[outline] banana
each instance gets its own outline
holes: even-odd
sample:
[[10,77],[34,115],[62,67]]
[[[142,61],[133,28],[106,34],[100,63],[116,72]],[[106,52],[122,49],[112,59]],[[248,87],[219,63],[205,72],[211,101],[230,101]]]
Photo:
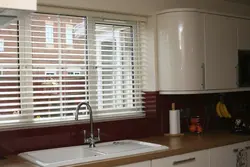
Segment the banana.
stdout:
[[225,104],[221,104],[223,105],[221,106],[223,111],[226,115],[226,118],[232,118],[231,114],[229,113],[227,108]]
[[228,118],[228,116],[225,110],[224,109],[224,105],[225,104],[221,103],[220,108],[220,110],[224,118]]
[[219,109],[221,114],[223,118],[228,118],[228,116],[225,110],[224,109],[223,104],[224,106],[224,104],[220,102],[220,106]]
[[220,110],[221,102],[218,102],[216,106],[216,110],[217,114],[221,119],[223,116]]

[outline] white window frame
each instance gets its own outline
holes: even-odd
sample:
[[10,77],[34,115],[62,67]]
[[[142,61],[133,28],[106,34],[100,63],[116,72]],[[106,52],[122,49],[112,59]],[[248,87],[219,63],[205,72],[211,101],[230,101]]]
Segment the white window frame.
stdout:
[[[114,26],[127,26],[132,28],[133,32],[133,35],[134,37],[138,30],[137,28],[137,24],[135,22],[125,21],[109,20],[111,19],[106,20],[106,19],[95,18],[91,18],[92,21],[91,22],[87,24],[89,30],[95,30],[95,25],[98,24],[110,24]],[[97,87],[97,92],[95,93],[92,92],[91,96],[95,96],[94,95],[98,97],[98,104],[101,106],[102,104],[102,94],[101,90],[103,89]],[[97,68],[95,62],[91,62],[90,65],[91,72],[88,74],[93,75],[98,75],[98,66]],[[88,37],[88,42],[93,44],[90,46],[94,46],[98,44],[93,43],[93,41],[95,41],[95,36],[93,35],[89,36]],[[143,117],[146,115],[139,113],[138,115],[134,114],[135,115],[131,117]],[[134,43],[137,48],[138,46],[136,45],[138,45],[136,41],[138,41],[138,39],[133,39],[133,43]],[[101,79],[98,79],[95,83],[97,86],[100,81],[101,83]],[[104,109],[102,107],[98,107],[99,108],[94,108],[98,110]],[[127,90],[126,89],[127,93],[131,93],[132,89],[131,90]],[[93,51],[92,51],[91,54],[99,54]],[[94,48],[90,48],[90,50],[96,49]],[[92,31],[90,34],[94,34]],[[96,62],[98,62],[98,56]],[[137,63],[135,59],[134,63]],[[113,98],[117,98],[115,95]],[[142,80],[142,76],[140,79]],[[130,84],[132,83],[128,83],[128,85]],[[131,100],[132,102],[132,98],[131,96]],[[132,103],[129,105],[133,105]],[[139,56],[137,55],[136,55],[134,56]],[[128,81],[126,82],[131,82],[129,81]],[[128,75],[127,77],[129,77]],[[114,101],[116,101],[115,99]],[[113,110],[115,110],[114,108]]]
[[[19,49],[20,67],[20,86],[21,108],[30,108],[30,111],[25,110],[25,114],[33,113],[32,107],[33,109],[33,83],[31,82],[27,83],[22,81],[32,80],[32,43],[27,41],[32,41],[31,28],[31,21],[30,16],[26,18],[20,18],[19,25],[19,45],[20,51]],[[111,24],[112,22],[105,21],[102,19],[87,17],[88,41],[88,46],[90,46],[88,54],[95,54],[94,48],[95,44],[93,39],[95,38],[94,36],[95,24],[107,24],[107,23]],[[47,123],[34,121],[34,120],[33,116],[21,116],[20,114],[20,119],[27,119],[33,120],[26,124],[22,126],[22,128],[42,126],[43,127],[49,127],[54,125],[69,124],[77,124],[73,121],[59,121],[55,123]],[[112,117],[106,116],[108,117],[99,116],[101,117],[96,116],[95,121],[100,122],[112,120],[122,120],[127,119],[142,118],[146,116],[142,112],[137,114],[127,115],[123,115]],[[96,60],[94,61],[88,61],[88,65],[89,71],[89,79],[91,79],[91,75],[98,73],[96,66]],[[132,26],[135,34],[136,30],[136,24],[129,22],[121,22],[115,23],[112,24],[117,25]],[[98,92],[91,91],[90,93],[89,100],[95,96],[95,100],[98,96]],[[50,21],[47,21],[45,25],[54,23]],[[13,125],[14,128],[21,126],[18,124],[17,126]],[[60,25],[58,28],[60,34]],[[54,33],[53,35],[53,42],[54,40]],[[92,20],[89,23],[88,20]],[[53,34],[54,32],[54,26],[53,28]],[[28,94],[25,92],[31,92]],[[137,38],[133,40],[138,40]],[[96,80],[97,85],[98,80]],[[93,108],[94,110],[98,108]],[[49,46],[51,46],[51,42],[50,44]],[[93,46],[93,48],[90,47]],[[47,45],[47,40],[46,43]]]

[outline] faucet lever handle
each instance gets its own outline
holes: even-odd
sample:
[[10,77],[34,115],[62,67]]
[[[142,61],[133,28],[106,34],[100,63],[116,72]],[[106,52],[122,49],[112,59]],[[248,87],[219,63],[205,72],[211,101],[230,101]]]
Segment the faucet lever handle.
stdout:
[[86,144],[87,141],[86,130],[82,131],[84,132],[84,141]]
[[97,129],[98,133],[98,139],[100,142],[100,128]]

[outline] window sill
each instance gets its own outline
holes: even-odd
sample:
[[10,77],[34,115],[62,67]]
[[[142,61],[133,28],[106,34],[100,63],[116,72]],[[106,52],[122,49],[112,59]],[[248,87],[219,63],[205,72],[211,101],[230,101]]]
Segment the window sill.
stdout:
[[[65,126],[76,125],[83,124],[87,124],[89,123],[89,119],[82,119],[78,121],[72,120],[66,121],[48,122],[48,121],[33,123],[24,123],[16,125],[3,126],[2,128],[0,125],[0,132],[8,131],[21,130],[29,129],[44,128],[52,127]],[[129,114],[124,114],[118,115],[114,117],[104,116],[94,116],[94,123],[106,122],[124,120],[137,119],[141,119],[145,118],[145,113],[140,113],[136,114],[132,114],[128,115]]]

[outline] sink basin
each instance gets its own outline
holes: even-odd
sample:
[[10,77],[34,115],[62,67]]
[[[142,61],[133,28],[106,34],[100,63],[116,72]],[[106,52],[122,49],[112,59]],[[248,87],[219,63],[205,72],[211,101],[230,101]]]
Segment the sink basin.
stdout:
[[146,153],[155,151],[166,150],[168,149],[168,147],[160,145],[149,143],[131,140],[122,140],[124,141],[119,141],[97,144],[95,148],[90,148],[86,145],[82,146],[69,147],[53,149],[35,151],[22,153],[18,155],[33,163],[42,167],[54,167],[70,165],[81,163],[87,163],[102,160],[121,157],[134,155],[142,153]]
[[29,161],[40,166],[45,167],[56,167],[62,165],[68,165],[72,164],[81,163],[83,158],[89,161],[98,156],[103,155],[103,153],[99,153],[96,151],[89,150],[87,146],[77,146],[75,147],[69,147],[53,149],[35,151],[23,153],[22,153],[18,155]]

